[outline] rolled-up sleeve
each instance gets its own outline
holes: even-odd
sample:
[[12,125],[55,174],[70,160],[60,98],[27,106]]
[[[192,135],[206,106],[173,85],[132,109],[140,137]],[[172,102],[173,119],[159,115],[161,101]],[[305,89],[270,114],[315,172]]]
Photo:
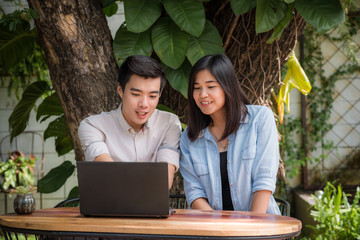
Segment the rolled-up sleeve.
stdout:
[[181,124],[177,116],[173,115],[169,115],[168,123],[168,127],[164,137],[164,139],[160,145],[160,146],[157,153],[157,162],[166,162],[175,166],[176,167],[176,171],[178,171],[179,167],[179,161],[180,155],[179,144],[181,132]]
[[202,197],[204,198],[208,198],[205,190],[201,183],[200,179],[195,171],[193,162],[189,151],[189,147],[190,141],[187,136],[187,131],[184,131],[181,137],[180,144],[181,153],[180,164],[180,171],[183,177],[184,183],[184,189],[187,201],[189,206],[191,206],[192,202],[197,199]]
[[105,153],[109,154],[109,151],[107,146],[105,142],[104,143],[105,137],[105,136],[103,132],[99,129],[93,125],[91,123],[88,119],[83,119],[85,120],[82,120],[79,126],[78,133],[82,148],[84,150],[85,156],[85,160],[88,161],[92,161],[98,156]]
[[263,112],[262,119],[258,124],[256,151],[253,167],[252,165],[252,172],[253,186],[252,191],[253,193],[260,190],[268,190],[274,193],[276,185],[276,178],[278,169],[279,161],[279,154],[278,133],[272,111],[268,108],[264,108]]

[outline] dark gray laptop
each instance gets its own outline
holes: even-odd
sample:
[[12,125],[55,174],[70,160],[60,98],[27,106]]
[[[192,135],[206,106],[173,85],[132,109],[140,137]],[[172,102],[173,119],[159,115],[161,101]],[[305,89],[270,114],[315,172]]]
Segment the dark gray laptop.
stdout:
[[116,216],[149,217],[167,217],[173,212],[169,207],[168,170],[167,163],[152,163],[122,162],[77,162],[77,168],[79,189],[80,205],[80,213],[87,216]]

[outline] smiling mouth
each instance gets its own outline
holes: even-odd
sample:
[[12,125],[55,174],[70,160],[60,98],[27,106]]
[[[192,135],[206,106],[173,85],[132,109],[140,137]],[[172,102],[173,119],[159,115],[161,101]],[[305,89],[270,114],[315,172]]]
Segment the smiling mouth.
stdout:
[[140,112],[136,111],[136,114],[141,118],[143,118],[149,113],[145,112]]
[[205,105],[205,106],[210,104],[214,102],[212,101],[201,101],[201,103],[200,101],[201,105]]

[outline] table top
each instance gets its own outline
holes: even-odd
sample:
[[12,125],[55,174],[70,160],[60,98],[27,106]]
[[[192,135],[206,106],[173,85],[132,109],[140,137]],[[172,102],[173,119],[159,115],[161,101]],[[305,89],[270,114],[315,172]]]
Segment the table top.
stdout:
[[213,236],[222,237],[245,236],[265,236],[299,234],[302,226],[301,221],[291,217],[281,216],[276,215],[234,211],[212,211],[185,209],[176,209],[176,212],[168,218],[135,218],[113,217],[86,217],[81,215],[78,207],[71,207],[69,208],[54,208],[38,210],[30,215],[23,215],[9,214],[0,216],[0,225],[5,227],[21,229],[27,229],[53,231],[62,231],[100,233],[144,234],[185,236]]

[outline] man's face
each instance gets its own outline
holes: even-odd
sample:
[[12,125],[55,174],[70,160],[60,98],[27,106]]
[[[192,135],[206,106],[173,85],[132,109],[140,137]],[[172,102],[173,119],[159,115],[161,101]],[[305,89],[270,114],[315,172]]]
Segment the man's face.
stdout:
[[128,123],[136,132],[140,131],[140,130],[153,113],[158,103],[160,96],[160,86],[161,82],[160,77],[156,78],[146,78],[133,74],[125,86],[125,90],[123,92],[120,85],[118,87],[118,91],[122,100],[122,113],[125,119]]

